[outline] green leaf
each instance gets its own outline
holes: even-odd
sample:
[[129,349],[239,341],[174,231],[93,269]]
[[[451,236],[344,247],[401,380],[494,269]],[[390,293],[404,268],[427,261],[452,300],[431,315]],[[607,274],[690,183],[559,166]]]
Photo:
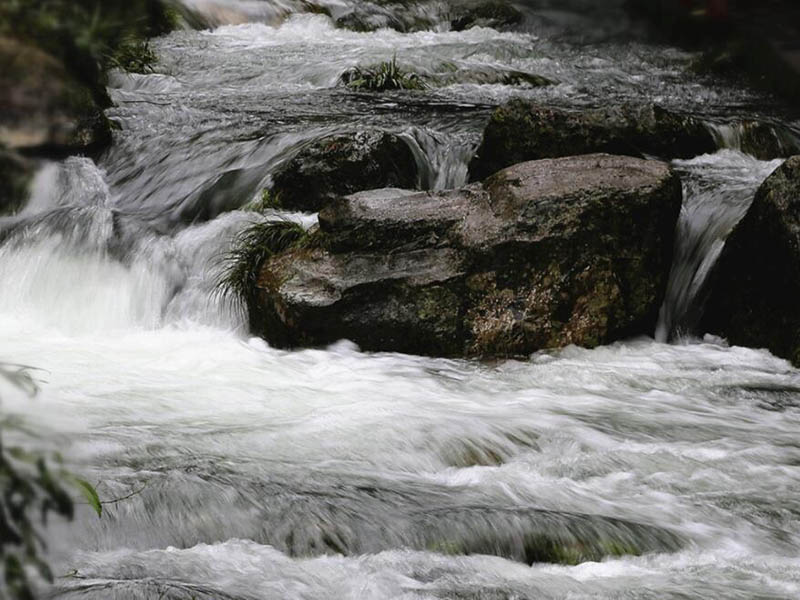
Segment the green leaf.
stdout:
[[94,487],[88,482],[82,479],[73,476],[72,481],[84,496],[90,505],[95,511],[100,518],[102,515],[102,506],[98,495]]

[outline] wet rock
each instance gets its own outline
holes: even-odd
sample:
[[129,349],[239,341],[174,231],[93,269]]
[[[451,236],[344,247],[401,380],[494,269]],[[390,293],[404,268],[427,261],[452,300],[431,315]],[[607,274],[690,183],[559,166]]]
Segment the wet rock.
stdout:
[[575,112],[542,106],[517,98],[495,110],[485,130],[482,142],[470,165],[470,176],[473,181],[482,179],[503,168],[523,161],[599,152],[636,156],[654,155],[666,158],[682,157],[687,158],[716,150],[714,136],[699,120],[667,111],[655,105],[623,105]]
[[252,329],[276,345],[287,347],[324,345],[346,337],[365,349],[430,355],[496,357],[525,355],[540,349],[574,344],[590,347],[653,331],[671,261],[673,234],[681,202],[680,182],[662,162],[597,154],[520,164],[499,173],[483,183],[436,194],[381,190],[361,193],[337,200],[320,213],[320,228],[305,245],[268,259],[264,264],[249,309]]
[[30,162],[14,152],[0,146],[0,216],[15,213],[22,208],[29,195],[28,189],[33,175],[34,167]]
[[752,121],[743,123],[740,127],[740,132],[739,144],[742,151],[761,160],[769,160],[787,157],[800,151],[800,143],[783,127],[763,122]]
[[110,125],[90,90],[73,78],[59,60],[36,48],[8,38],[0,38],[0,143],[12,149],[39,150],[54,153],[68,153],[94,150],[108,144],[111,138]]
[[292,210],[317,211],[335,198],[363,190],[386,187],[417,188],[419,177],[417,163],[409,145],[397,135],[380,131],[363,131],[355,133],[337,134],[315,141],[304,148],[273,175],[272,197],[281,207]]
[[488,27],[498,29],[505,29],[521,23],[525,16],[511,4],[503,0],[464,0],[438,3],[414,2],[403,2],[395,0],[375,0],[371,3],[364,3],[337,18],[336,23],[337,27],[362,32],[374,31],[381,28],[389,28],[404,32],[431,30],[448,26],[455,31],[461,31],[474,27]]
[[455,31],[462,31],[474,27],[487,27],[497,29],[501,29],[516,25],[523,21],[523,14],[516,8],[507,2],[495,0],[473,3],[463,2],[458,8],[454,7],[458,14],[451,20],[451,28]]
[[759,189],[749,210],[730,235],[711,276],[711,291],[701,323],[702,330],[725,336],[732,344],[768,349],[778,356],[791,360],[795,365],[800,366],[800,305],[797,300],[800,295],[800,155],[789,159],[767,179]]

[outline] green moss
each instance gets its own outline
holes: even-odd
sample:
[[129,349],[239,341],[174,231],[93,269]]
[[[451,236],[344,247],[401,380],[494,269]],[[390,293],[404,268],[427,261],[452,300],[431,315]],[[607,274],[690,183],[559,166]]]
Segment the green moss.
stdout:
[[281,196],[280,192],[273,192],[267,188],[263,189],[259,198],[248,203],[243,209],[261,213],[263,213],[269,210],[282,209]]

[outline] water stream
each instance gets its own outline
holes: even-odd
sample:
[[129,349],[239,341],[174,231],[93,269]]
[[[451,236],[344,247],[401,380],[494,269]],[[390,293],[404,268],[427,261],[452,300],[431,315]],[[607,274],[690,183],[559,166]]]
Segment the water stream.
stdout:
[[[570,348],[494,364],[364,352],[344,341],[326,349],[283,352],[247,335],[242,314],[214,295],[213,282],[231,237],[257,215],[242,209],[269,183],[271,172],[309,140],[327,133],[375,126],[402,134],[422,164],[424,188],[454,188],[467,180],[467,163],[493,106],[517,94],[568,108],[646,98],[715,123],[732,117],[781,119],[780,107],[752,93],[696,79],[689,72],[690,53],[645,42],[615,7],[579,16],[570,10],[587,2],[530,2],[520,31],[449,31],[444,3],[408,3],[394,18],[428,24],[421,31],[358,33],[335,28],[334,19],[355,8],[386,17],[387,6],[354,0],[322,2],[334,17],[311,13],[300,0],[186,0],[214,29],[178,31],[152,42],[161,60],[154,74],[112,76],[110,117],[120,124],[112,148],[96,161],[76,157],[42,167],[24,213],[0,224],[0,359],[37,366],[42,390],[33,401],[2,389],[4,409],[28,416],[108,501],[101,520],[83,505],[75,522],[50,525],[57,598],[302,599],[800,598],[800,372],[765,351],[733,347],[695,330],[707,271],[759,185],[781,161],[760,161],[733,147],[673,164],[684,180],[685,197],[670,284],[656,339],[642,338],[591,350]],[[426,93],[391,93],[380,100],[336,86],[343,69],[392,57],[445,83]],[[537,89],[490,83],[510,69],[555,79],[557,85]],[[275,214],[311,225],[315,215]]]

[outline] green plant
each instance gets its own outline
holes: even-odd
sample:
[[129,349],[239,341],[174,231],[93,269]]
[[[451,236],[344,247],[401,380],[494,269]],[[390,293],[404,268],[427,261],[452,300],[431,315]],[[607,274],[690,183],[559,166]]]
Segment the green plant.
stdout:
[[109,65],[128,72],[144,74],[153,72],[153,65],[158,62],[158,57],[150,46],[149,41],[145,39],[141,39],[130,36],[124,39],[108,59]]
[[222,272],[216,283],[218,293],[245,305],[255,290],[261,265],[270,257],[297,245],[306,238],[307,232],[301,225],[295,222],[282,220],[280,221],[259,221],[251,223],[234,238],[229,251],[222,259]]
[[347,70],[340,77],[340,81],[348,88],[358,90],[378,91],[397,90],[421,90],[429,87],[419,74],[403,70],[398,64],[396,56],[389,61],[385,61],[370,67],[361,67],[357,66]]
[[[71,520],[74,513],[74,503],[63,484],[67,483],[75,486],[99,515],[103,512],[100,501],[93,486],[60,467],[53,469],[52,464],[60,465],[62,459],[56,454],[50,457],[15,446],[5,446],[2,437],[3,430],[15,430],[25,436],[27,430],[22,422],[5,416],[0,422],[0,561],[4,570],[0,583],[0,598],[14,600],[33,600],[34,590],[26,570],[31,567],[45,580],[53,582],[52,572],[41,556],[46,550],[45,541],[37,530],[37,521],[44,527],[47,523],[48,515],[52,513]],[[27,368],[23,366],[0,364],[0,376],[30,396],[37,392],[37,387]]]

